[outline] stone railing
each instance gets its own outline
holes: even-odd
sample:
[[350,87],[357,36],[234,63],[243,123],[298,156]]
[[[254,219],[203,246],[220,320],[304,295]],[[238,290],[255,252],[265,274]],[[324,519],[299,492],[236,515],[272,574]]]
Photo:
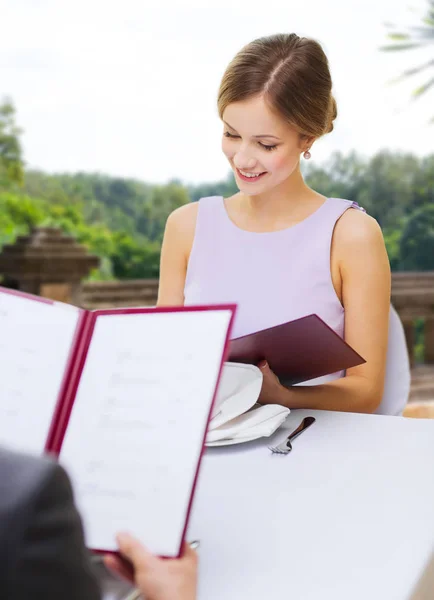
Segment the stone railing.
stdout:
[[405,330],[410,359],[413,365],[414,361],[415,329],[415,320],[421,318],[424,320],[424,344],[425,348],[424,363],[429,364],[434,364],[434,272],[409,272],[407,273],[394,273],[392,280],[392,301],[401,318]]
[[82,284],[81,291],[79,297],[79,304],[83,307],[88,309],[126,307],[141,306],[152,306],[156,304],[158,289],[158,279],[145,279],[141,280],[110,281],[102,282],[87,282]]

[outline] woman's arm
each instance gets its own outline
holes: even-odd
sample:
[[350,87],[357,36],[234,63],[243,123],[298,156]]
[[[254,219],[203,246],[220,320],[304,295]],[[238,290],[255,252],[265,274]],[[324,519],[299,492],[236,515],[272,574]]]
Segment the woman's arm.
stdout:
[[178,208],[169,216],[167,221],[161,250],[159,288],[157,306],[179,306],[184,304],[184,288],[188,262],[193,242],[198,208],[198,203],[194,202]]
[[388,338],[391,278],[389,262],[381,230],[377,222],[366,214],[355,210],[348,210],[337,223],[333,239],[332,262],[336,260],[341,275],[342,285],[342,299],[345,310],[345,340],[367,360],[365,364],[349,369],[346,377],[325,384],[314,386],[295,386],[289,389],[282,387],[268,366],[263,366],[264,384],[260,399],[262,403],[278,403],[293,408],[304,408],[373,413],[381,402],[383,392]]

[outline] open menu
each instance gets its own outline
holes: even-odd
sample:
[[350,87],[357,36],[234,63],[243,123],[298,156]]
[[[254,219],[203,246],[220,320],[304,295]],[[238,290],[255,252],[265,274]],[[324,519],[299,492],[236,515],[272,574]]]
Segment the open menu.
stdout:
[[171,557],[179,555],[186,529],[209,420],[223,365],[235,309],[232,305],[204,307],[138,308],[91,311],[6,289],[0,287],[0,445],[34,453],[53,452],[68,471],[73,483],[77,503],[83,517],[88,547],[94,550],[116,551],[115,534],[121,530],[131,531],[155,554]]

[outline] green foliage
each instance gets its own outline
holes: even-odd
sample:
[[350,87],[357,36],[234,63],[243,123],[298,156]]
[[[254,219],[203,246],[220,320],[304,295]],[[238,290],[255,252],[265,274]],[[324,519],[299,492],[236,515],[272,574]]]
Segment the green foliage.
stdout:
[[112,257],[113,271],[115,278],[124,279],[157,278],[159,273],[159,263],[160,245],[156,243],[138,242],[134,240],[126,234],[119,233],[115,235],[115,251]]
[[414,350],[414,358],[416,363],[423,364],[425,359],[425,319],[421,318],[417,318],[414,322],[415,343]]
[[23,168],[22,151],[19,136],[21,131],[17,126],[15,122],[15,111],[14,107],[10,101],[6,100],[0,105],[0,190],[5,190],[16,184],[20,185],[23,180],[24,171]]
[[85,244],[90,251],[101,258],[101,267],[92,273],[91,279],[135,278],[158,277],[159,251],[159,244],[151,243],[144,238],[133,238],[127,233],[112,232],[104,223],[88,224],[85,219],[83,207],[80,203],[72,204],[57,204],[44,199],[32,198],[28,196],[6,192],[0,194],[0,247],[7,243],[12,243],[18,235],[25,235],[33,226],[58,226],[66,233],[72,234],[81,243]]
[[25,196],[17,196],[9,192],[0,193],[0,247],[5,244],[13,242],[18,235],[22,235],[28,232],[29,228],[43,223],[45,216],[45,211],[31,199]]
[[164,186],[154,186],[146,202],[141,206],[141,213],[136,223],[137,231],[145,236],[153,242],[161,243],[167,218],[170,213],[177,208],[191,201],[185,188],[175,182]]
[[238,191],[232,171],[228,176],[227,179],[221,182],[200,184],[195,186],[190,186],[187,190],[192,201],[196,201],[203,197],[214,196],[219,196],[228,197],[234,194]]
[[434,270],[434,204],[428,204],[416,210],[408,220],[402,234],[400,253],[400,269],[405,270]]
[[53,203],[60,204],[72,203],[79,204],[87,222],[105,224],[112,230],[126,232],[133,237],[143,236],[154,242],[161,242],[167,217],[176,208],[190,201],[187,190],[179,183],[174,182],[161,186],[154,186],[134,180],[115,178],[103,175],[79,173],[72,175],[63,174],[51,175],[36,171],[29,171],[25,177],[24,189],[31,196],[43,197]]
[[398,229],[391,229],[393,230],[383,232],[386,247],[389,258],[390,263],[392,271],[398,270],[400,264],[401,246],[402,231]]

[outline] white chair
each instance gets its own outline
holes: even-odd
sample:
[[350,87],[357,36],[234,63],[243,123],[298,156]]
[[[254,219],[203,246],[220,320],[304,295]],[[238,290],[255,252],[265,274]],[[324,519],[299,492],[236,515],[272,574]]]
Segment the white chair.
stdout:
[[[374,413],[379,414],[401,416],[408,401],[410,390],[411,376],[408,352],[403,325],[394,307],[391,304],[389,319],[389,331],[385,381],[382,402]],[[296,385],[312,386],[326,383],[335,379],[337,374],[332,374],[301,383]]]
[[411,380],[411,373],[405,335],[403,326],[399,316],[393,306],[391,306],[389,321],[389,334],[385,381],[382,401],[375,414],[396,415],[401,415],[408,401],[410,392]]

